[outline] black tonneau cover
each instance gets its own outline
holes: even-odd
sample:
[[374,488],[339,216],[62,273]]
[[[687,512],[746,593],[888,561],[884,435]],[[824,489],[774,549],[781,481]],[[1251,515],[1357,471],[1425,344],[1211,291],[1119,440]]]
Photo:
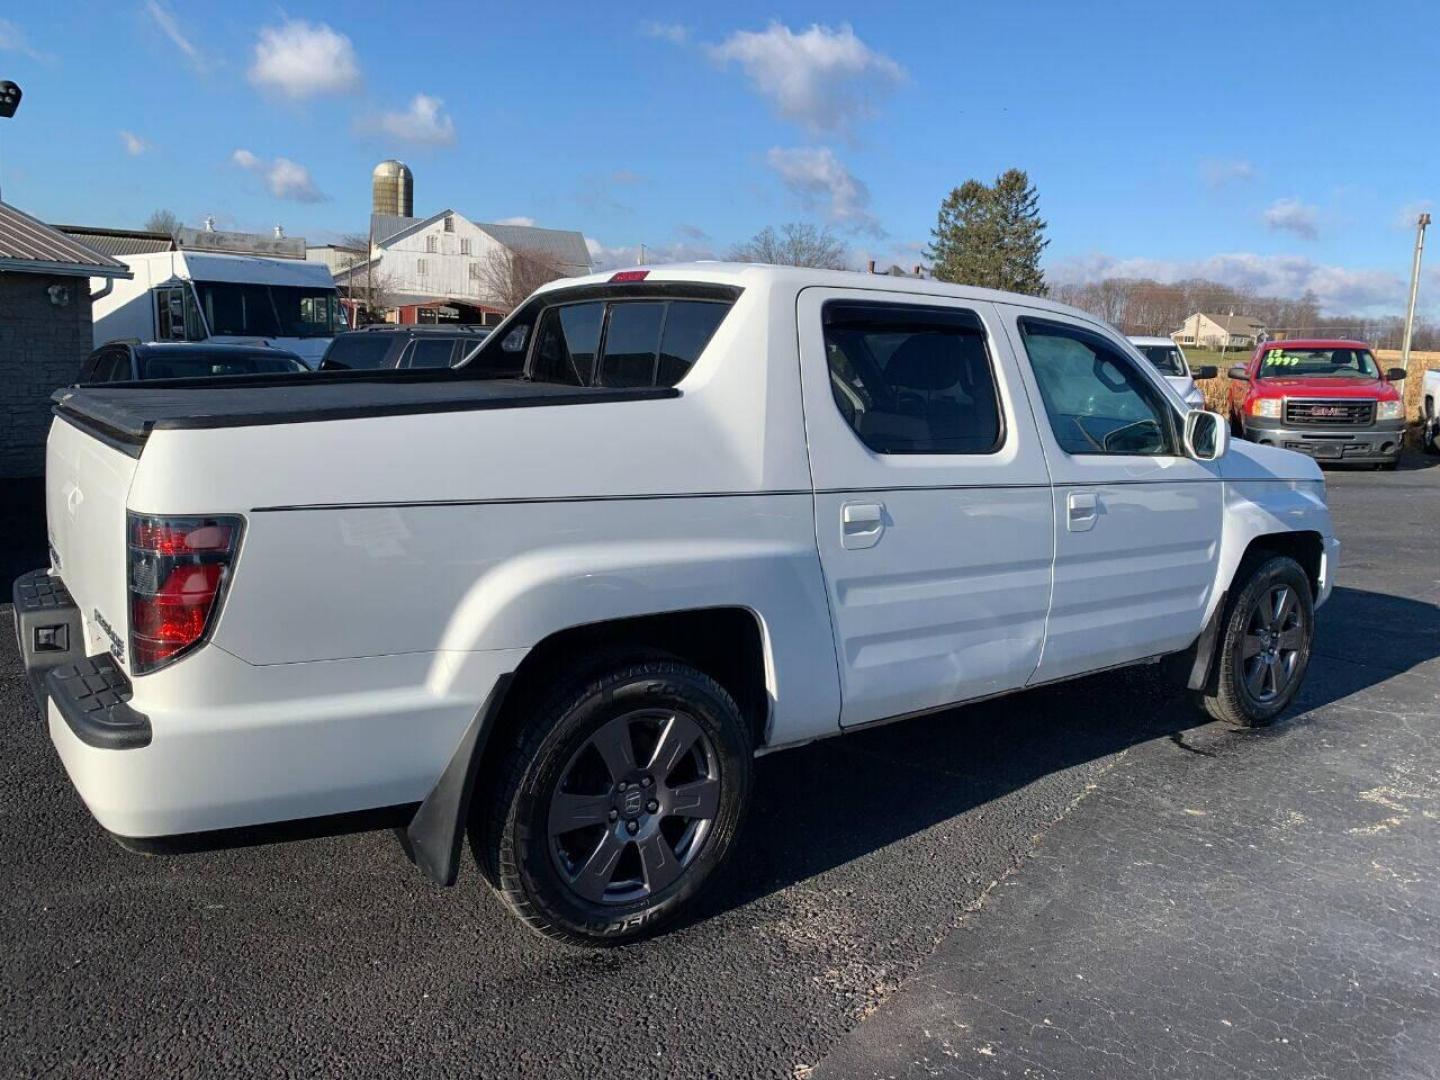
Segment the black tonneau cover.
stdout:
[[440,369],[399,378],[393,372],[374,377],[327,378],[326,373],[279,376],[242,376],[224,380],[181,380],[65,388],[53,394],[54,413],[136,457],[153,430],[219,428],[304,423],[369,417],[659,399],[680,396],[678,389],[582,387],[507,379],[479,379]]

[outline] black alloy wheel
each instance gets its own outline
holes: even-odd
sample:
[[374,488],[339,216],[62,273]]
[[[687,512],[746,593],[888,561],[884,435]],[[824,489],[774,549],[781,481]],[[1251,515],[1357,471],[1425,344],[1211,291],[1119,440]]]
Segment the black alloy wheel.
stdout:
[[1212,687],[1201,696],[1210,716],[1236,727],[1257,727],[1273,722],[1290,704],[1302,683],[1310,658],[1314,627],[1312,584],[1301,566],[1288,556],[1272,555],[1243,566],[1235,580],[1221,632]]
[[655,894],[671,885],[702,850],[719,809],[721,782],[719,758],[709,740],[688,712],[642,708],[607,720],[571,757],[550,800],[548,823],[552,857],[567,886],[585,900],[596,904],[626,904]]
[[509,907],[537,932],[574,944],[616,944],[648,934],[693,901],[730,852],[742,819],[753,772],[753,749],[748,726],[730,694],[709,676],[677,660],[656,659],[608,665],[564,681],[538,709],[526,709],[516,741],[495,782],[488,813],[472,822],[471,841],[486,876]]

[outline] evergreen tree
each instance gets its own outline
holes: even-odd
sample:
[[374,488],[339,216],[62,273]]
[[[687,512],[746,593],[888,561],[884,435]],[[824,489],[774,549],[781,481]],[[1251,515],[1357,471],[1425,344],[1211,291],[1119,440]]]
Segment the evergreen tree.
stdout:
[[972,179],[953,190],[942,203],[927,253],[936,279],[1035,295],[1045,295],[1047,289],[1039,261],[1047,242],[1042,235],[1047,225],[1038,214],[1038,196],[1023,170],[1011,169],[998,177],[992,187]]

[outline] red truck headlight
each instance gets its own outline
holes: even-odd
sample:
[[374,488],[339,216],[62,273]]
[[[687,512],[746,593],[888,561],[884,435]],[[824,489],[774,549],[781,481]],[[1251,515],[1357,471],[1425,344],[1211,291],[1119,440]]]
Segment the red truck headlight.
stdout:
[[132,674],[140,675],[159,669],[200,644],[212,628],[236,556],[243,527],[243,518],[228,516],[192,518],[127,515],[129,636]]
[[1256,398],[1251,401],[1250,408],[1251,415],[1270,418],[1279,418],[1282,414],[1282,401],[1278,398]]

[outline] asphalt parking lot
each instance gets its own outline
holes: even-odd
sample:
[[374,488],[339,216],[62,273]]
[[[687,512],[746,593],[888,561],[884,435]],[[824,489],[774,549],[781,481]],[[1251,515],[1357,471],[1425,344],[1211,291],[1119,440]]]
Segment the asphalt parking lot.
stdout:
[[[1320,615],[1317,653],[1296,711],[1272,731],[1237,735],[1206,723],[1148,670],[1107,675],[767,757],[758,764],[758,802],[728,878],[693,919],[653,942],[604,953],[562,949],[530,935],[484,891],[472,866],[454,890],[437,889],[413,870],[387,832],[164,859],[128,855],[105,837],[69,787],[30,702],[7,625],[0,641],[0,1072],[11,1075],[660,1076],[1440,1076],[1440,561],[1440,467],[1416,457],[1395,474],[1329,473],[1331,501],[1346,548],[1335,599]],[[15,573],[43,561],[43,541],[10,514],[0,529],[0,567]]]

